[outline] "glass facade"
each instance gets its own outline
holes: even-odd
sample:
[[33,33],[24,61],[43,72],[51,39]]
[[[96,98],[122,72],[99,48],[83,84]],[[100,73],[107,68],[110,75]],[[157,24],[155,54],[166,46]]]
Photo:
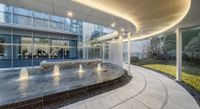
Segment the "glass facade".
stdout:
[[[88,23],[73,19],[71,19],[64,17],[53,15],[46,13],[35,11],[13,6],[2,4],[0,4],[0,23],[12,24],[25,27],[29,27],[35,29],[35,28],[38,29],[42,28],[43,29],[47,29],[51,31],[55,31],[56,30],[64,32],[73,32],[71,33],[82,35],[83,33],[83,29],[88,29],[82,27],[83,23]],[[93,38],[101,36],[108,33],[113,32],[113,30],[100,25],[93,24],[92,23],[94,31],[93,32]],[[89,22],[88,24],[90,24]]]
[[[22,8],[10,5],[0,4],[0,24],[7,24],[6,28],[4,25],[0,26],[0,68],[10,68],[30,66],[38,66],[41,61],[45,60],[60,59],[58,60],[69,59],[75,59],[80,58],[85,59],[98,58],[102,58],[102,46],[97,46],[90,42],[91,40],[106,34],[112,33],[113,31],[112,29],[108,28],[98,25],[80,21],[79,20],[71,19],[65,17],[53,15],[46,13],[36,11]],[[13,25],[17,27],[7,28]]]
[[[21,25],[24,26],[32,26],[32,11],[21,8],[18,8],[14,7],[13,11],[13,23],[15,24]],[[12,21],[10,22],[8,23],[12,23]],[[12,16],[11,17],[12,19]]]
[[27,31],[23,31],[13,30],[13,35],[11,33],[11,36],[13,36],[13,40],[13,44],[10,45],[13,45],[13,52],[12,49],[11,50],[13,54],[13,67],[31,66],[32,62],[31,63],[32,59],[32,33]]
[[0,22],[7,23],[8,23],[12,22],[11,17],[13,10],[11,7],[3,4],[0,4]]
[[1,63],[0,67],[3,68],[7,67],[11,67],[12,65],[11,61],[12,57],[11,47],[12,43],[11,45],[12,39],[11,41],[12,37],[11,35],[10,35],[8,30],[4,29],[1,28],[0,31],[0,58],[1,62],[0,63]]
[[50,21],[50,15],[48,14],[37,12],[34,11],[33,14],[33,27],[40,28],[44,28],[49,29],[50,28],[50,24],[49,19]]
[[42,32],[34,31],[35,32],[24,30],[13,29],[2,27],[0,27],[0,68],[8,68],[13,67],[13,68],[17,67],[32,66],[37,66],[39,65],[41,61],[45,60],[60,59],[72,59],[77,58],[77,43],[76,39],[66,39],[69,37],[64,34],[58,34]]

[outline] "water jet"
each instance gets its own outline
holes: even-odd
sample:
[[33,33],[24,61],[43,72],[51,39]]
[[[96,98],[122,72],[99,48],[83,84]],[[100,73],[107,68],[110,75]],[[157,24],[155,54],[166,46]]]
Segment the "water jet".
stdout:
[[57,64],[56,66],[55,64],[53,72],[53,76],[59,76],[60,74],[60,69]]
[[19,79],[20,81],[24,80],[28,80],[29,76],[27,68],[22,68],[19,75]]
[[97,70],[100,71],[102,70],[101,65],[101,63],[98,63]]

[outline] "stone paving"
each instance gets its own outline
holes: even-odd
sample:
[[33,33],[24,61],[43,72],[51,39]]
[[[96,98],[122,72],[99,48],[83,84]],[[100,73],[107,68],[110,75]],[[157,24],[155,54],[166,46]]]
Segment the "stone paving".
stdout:
[[136,66],[131,65],[131,74],[134,78],[126,85],[114,90],[89,98],[61,108],[62,109],[200,109],[198,105],[192,96],[181,86],[172,80],[160,74],[150,70]]

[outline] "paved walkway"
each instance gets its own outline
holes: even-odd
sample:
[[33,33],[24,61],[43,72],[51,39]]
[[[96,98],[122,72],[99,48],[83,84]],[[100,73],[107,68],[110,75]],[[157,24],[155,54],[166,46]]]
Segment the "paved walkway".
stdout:
[[96,96],[82,101],[77,102],[73,104],[66,106],[60,109],[200,109],[198,105],[191,95],[181,86],[172,80],[162,75],[150,70],[135,66],[131,66],[131,71],[133,78],[128,84],[122,87]]

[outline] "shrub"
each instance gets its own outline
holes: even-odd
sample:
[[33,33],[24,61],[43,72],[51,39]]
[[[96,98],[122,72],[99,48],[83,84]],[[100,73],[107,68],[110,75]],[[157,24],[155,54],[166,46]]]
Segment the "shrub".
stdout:
[[132,57],[131,58],[131,64],[138,63],[140,60],[138,57],[134,56]]

